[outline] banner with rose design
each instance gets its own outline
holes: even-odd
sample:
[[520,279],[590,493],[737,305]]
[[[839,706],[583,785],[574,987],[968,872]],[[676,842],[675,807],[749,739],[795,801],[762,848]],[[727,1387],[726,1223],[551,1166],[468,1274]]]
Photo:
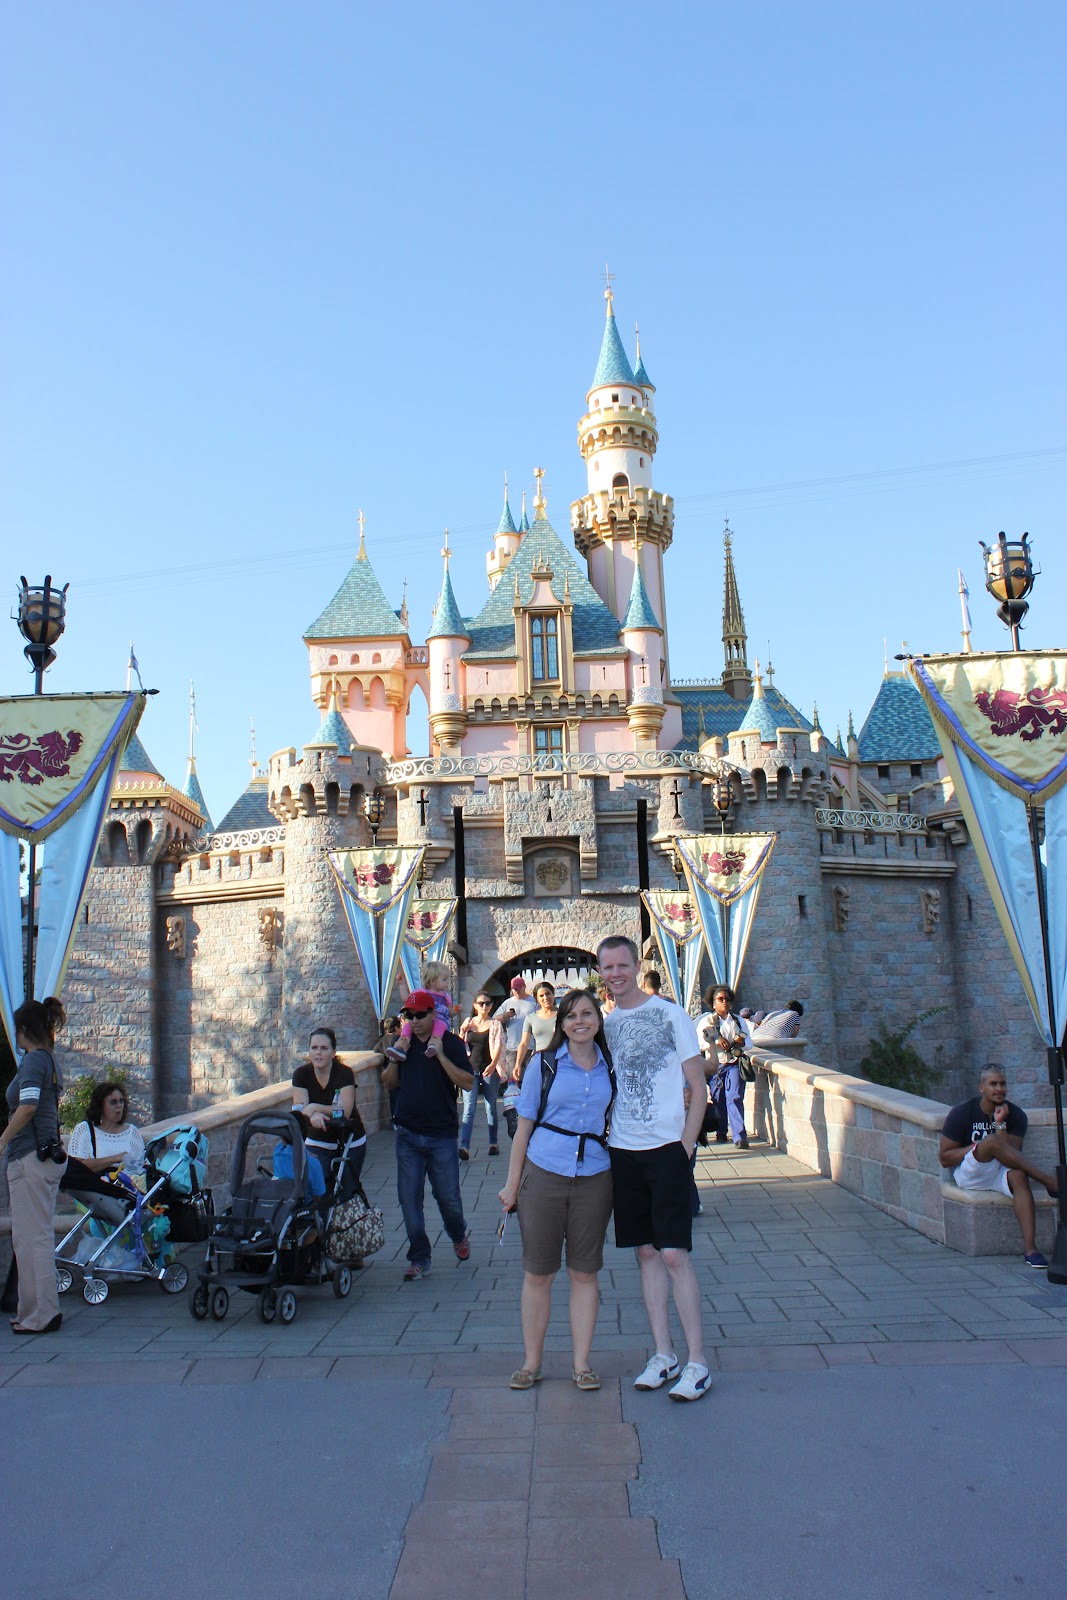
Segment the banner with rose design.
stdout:
[[749,942],[764,871],[778,836],[778,834],[727,834],[680,837],[675,841],[712,966],[715,981],[737,988]]
[[422,848],[375,848],[328,853],[328,860],[336,881],[361,968],[379,1021],[383,1019],[396,977],[423,854]]
[[420,959],[425,962],[439,961],[443,959],[458,902],[455,898],[444,900],[428,900],[416,898],[412,900],[408,917],[405,942],[401,951],[401,963],[409,991],[420,987]]
[[147,702],[143,692],[0,697],[0,1011],[14,1050],[13,1014],[25,997],[25,958],[22,910],[20,847],[23,842],[37,848],[40,876],[36,888],[36,945],[34,991],[36,999],[60,992],[78,918],[121,761]]
[[642,897],[650,914],[654,936],[676,1001],[688,1011],[692,1006],[698,986],[703,940],[699,919],[691,901],[680,891],[647,890],[642,892]]
[[[946,655],[916,658],[907,663],[909,674],[930,711],[956,795],[1003,932],[1046,1047],[1061,1045],[1067,1033],[1067,650]],[[1052,1001],[1050,1008],[1038,898],[1038,870],[1042,876],[1047,905]],[[1044,840],[1036,865],[1032,838],[1042,836]]]

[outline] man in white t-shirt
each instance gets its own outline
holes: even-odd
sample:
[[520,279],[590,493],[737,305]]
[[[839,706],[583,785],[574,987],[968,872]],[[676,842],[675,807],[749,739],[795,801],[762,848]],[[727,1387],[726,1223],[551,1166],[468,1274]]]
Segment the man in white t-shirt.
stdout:
[[[609,1134],[617,1247],[635,1248],[655,1352],[633,1386],[640,1390],[656,1389],[673,1380],[671,1399],[696,1401],[710,1390],[710,1377],[703,1353],[700,1290],[691,1262],[692,1234],[690,1164],[702,1124],[707,1099],[703,1064],[692,1018],[678,1005],[646,994],[638,985],[638,950],[631,939],[615,935],[602,941],[597,952],[599,973],[616,1003],[604,1022],[618,1085]],[[669,1326],[669,1297],[671,1290],[687,1343],[687,1363],[682,1369],[673,1350]]]
[[537,1010],[535,999],[527,994],[525,981],[520,975],[511,980],[511,997],[501,1005],[494,1018],[505,1025],[506,1034],[505,1045],[507,1068],[509,1080],[515,1075],[517,1054],[521,1041],[525,1019]]

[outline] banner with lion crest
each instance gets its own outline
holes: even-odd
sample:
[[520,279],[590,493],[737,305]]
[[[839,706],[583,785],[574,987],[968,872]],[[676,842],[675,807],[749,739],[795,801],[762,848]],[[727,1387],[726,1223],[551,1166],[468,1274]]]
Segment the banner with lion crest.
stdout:
[[458,901],[455,897],[443,900],[412,899],[408,918],[405,941],[401,951],[401,964],[409,991],[421,987],[420,960],[427,963],[443,960]]
[[676,1001],[688,1011],[692,1007],[698,986],[703,943],[699,917],[691,900],[681,891],[648,890],[641,893],[650,914],[654,936]]
[[[1067,1030],[1067,650],[918,656],[907,663],[908,671],[931,714],[954,789],[1002,929],[1039,1028],[1048,1047],[1062,1044]],[[1042,878],[1046,898],[1052,995],[1050,1005],[1038,896],[1038,871]],[[1043,837],[1036,864],[1032,842]]]
[[754,920],[762,877],[778,837],[777,833],[682,836],[675,841],[714,973],[714,981],[737,988]]
[[60,992],[80,910],[121,761],[147,702],[144,693],[127,692],[0,697],[0,1013],[14,1049],[13,1014],[25,997],[25,959],[20,852],[23,842],[36,847],[39,876],[35,887],[36,928],[34,994],[38,999]]
[[423,857],[423,846],[412,848],[375,848],[327,853],[363,974],[379,1021],[384,1016],[396,976],[407,931],[409,913]]

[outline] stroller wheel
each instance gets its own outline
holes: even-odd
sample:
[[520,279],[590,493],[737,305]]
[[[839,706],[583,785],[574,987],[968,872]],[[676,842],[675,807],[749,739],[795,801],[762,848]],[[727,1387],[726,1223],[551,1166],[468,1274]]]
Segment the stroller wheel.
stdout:
[[174,1294],[182,1292],[188,1284],[189,1276],[187,1268],[181,1262],[172,1262],[165,1269],[159,1281],[165,1293]]
[[295,1295],[291,1289],[285,1289],[279,1298],[278,1305],[279,1315],[284,1325],[292,1322],[296,1316],[298,1303]]
[[335,1297],[344,1299],[349,1294],[352,1286],[352,1276],[350,1268],[346,1265],[335,1268],[332,1278],[332,1286]]
[[60,1266],[56,1268],[56,1285],[58,1294],[63,1294],[69,1291],[73,1283],[73,1276],[68,1268]]
[[201,1284],[196,1289],[190,1303],[191,1315],[197,1320],[203,1320],[207,1318],[209,1310],[209,1292],[206,1285]]
[[83,1288],[84,1299],[90,1304],[94,1305],[103,1303],[107,1298],[109,1291],[108,1283],[102,1279],[98,1279],[91,1277],[86,1277]]
[[277,1292],[272,1288],[263,1288],[258,1298],[258,1309],[261,1320],[268,1324],[273,1323],[277,1314],[278,1304]]
[[227,1315],[229,1304],[229,1293],[224,1287],[218,1287],[212,1293],[210,1299],[210,1310],[213,1320],[223,1320]]

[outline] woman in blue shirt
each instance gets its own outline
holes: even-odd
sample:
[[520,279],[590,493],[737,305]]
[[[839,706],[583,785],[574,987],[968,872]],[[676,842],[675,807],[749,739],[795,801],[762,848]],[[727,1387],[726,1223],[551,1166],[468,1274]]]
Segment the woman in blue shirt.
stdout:
[[[541,1380],[543,1348],[550,1315],[552,1284],[561,1264],[564,1242],[569,1280],[574,1383],[582,1390],[600,1389],[600,1378],[588,1365],[599,1305],[598,1273],[603,1264],[603,1245],[612,1208],[612,1189],[606,1133],[615,1091],[601,1013],[594,996],[580,988],[566,995],[560,1005],[550,1045],[526,1069],[517,1106],[518,1120],[506,1183],[499,1196],[506,1213],[517,1208],[523,1244],[524,1279],[521,1300],[525,1363],[511,1377],[511,1388],[528,1389]],[[555,1060],[547,1101],[541,1109],[545,1057]]]

